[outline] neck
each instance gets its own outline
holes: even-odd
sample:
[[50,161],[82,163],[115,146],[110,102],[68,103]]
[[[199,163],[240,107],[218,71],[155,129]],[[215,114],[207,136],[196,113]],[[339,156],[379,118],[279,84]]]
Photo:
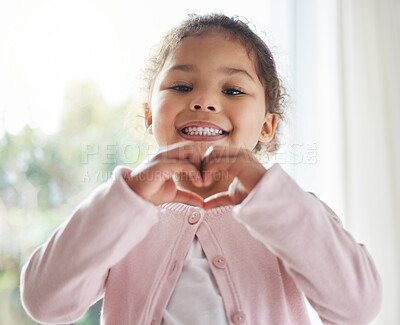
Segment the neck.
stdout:
[[176,184],[178,188],[189,191],[195,193],[199,195],[204,199],[214,194],[228,191],[229,186],[234,179],[226,173],[219,172],[214,175],[212,185],[205,187],[197,187],[192,183],[190,179],[184,175],[178,175],[174,179]]

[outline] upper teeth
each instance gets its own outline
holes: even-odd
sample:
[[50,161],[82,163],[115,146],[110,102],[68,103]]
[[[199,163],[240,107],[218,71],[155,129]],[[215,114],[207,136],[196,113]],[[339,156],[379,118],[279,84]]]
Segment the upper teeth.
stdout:
[[203,127],[189,126],[191,127],[186,127],[182,129],[182,132],[189,135],[197,135],[210,136],[214,136],[223,134],[224,131],[216,128]]

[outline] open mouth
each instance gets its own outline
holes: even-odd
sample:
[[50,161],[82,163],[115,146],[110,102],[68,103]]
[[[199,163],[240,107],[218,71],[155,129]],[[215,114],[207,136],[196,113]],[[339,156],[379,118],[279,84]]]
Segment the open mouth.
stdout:
[[213,140],[217,140],[222,138],[229,134],[229,133],[221,129],[216,127],[200,126],[196,126],[192,125],[194,126],[187,126],[180,129],[178,129],[178,131],[183,138],[196,141]]
[[187,135],[191,135],[208,136],[216,136],[226,134],[226,132],[220,129],[205,127],[198,127],[194,126],[192,127],[186,127],[181,130],[181,132]]

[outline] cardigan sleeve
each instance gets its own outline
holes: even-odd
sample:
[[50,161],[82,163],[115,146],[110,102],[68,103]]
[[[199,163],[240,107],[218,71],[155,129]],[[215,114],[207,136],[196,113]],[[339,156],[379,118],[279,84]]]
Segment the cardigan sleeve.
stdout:
[[235,218],[245,226],[253,236],[262,242],[282,261],[285,268],[295,282],[298,288],[302,291],[325,324],[348,324],[355,325],[368,323],[376,316],[381,306],[382,288],[380,277],[372,260],[364,245],[356,243],[352,236],[342,227],[342,223],[332,210],[314,195],[303,191],[277,163],[270,169],[244,201],[233,209]]
[[59,227],[55,231],[48,241],[35,250],[26,264],[22,267],[20,284],[21,298],[25,309],[35,320],[44,323],[70,323],[80,318],[90,306],[102,297],[109,269],[125,257],[131,249],[145,237],[153,225],[159,222],[155,206],[141,198],[129,188],[124,179],[130,172],[129,168],[118,167],[114,170],[112,179],[101,185],[84,201],[79,205],[70,218]]

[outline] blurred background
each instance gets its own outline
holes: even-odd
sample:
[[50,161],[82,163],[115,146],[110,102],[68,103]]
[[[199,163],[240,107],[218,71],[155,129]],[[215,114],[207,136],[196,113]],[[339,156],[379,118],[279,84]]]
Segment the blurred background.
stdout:
[[[283,128],[282,147],[274,157],[263,157],[266,167],[278,161],[304,189],[315,193],[337,213],[356,240],[366,245],[374,259],[381,274],[384,287],[384,298],[381,312],[372,324],[400,324],[399,248],[400,184],[400,127],[400,63],[400,0],[326,0],[200,1],[136,2],[125,0],[71,0],[67,1],[23,0],[18,1],[0,1],[0,324],[35,324],[22,309],[19,294],[19,274],[22,266],[36,247],[45,241],[56,227],[71,214],[74,207],[95,187],[108,179],[113,168],[120,163],[133,168],[156,147],[144,132],[140,93],[140,73],[149,51],[169,28],[174,27],[190,13],[216,12],[246,17],[266,41],[275,57],[278,71],[289,93],[288,116]],[[89,310],[76,324],[99,324],[101,301]],[[316,313],[309,309],[313,324],[321,324]]]

